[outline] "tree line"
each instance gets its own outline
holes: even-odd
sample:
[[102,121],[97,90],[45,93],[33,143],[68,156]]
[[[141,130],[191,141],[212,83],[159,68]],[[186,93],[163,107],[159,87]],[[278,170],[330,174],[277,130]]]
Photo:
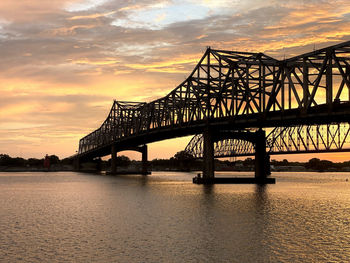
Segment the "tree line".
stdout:
[[[194,158],[192,155],[184,151],[179,151],[174,156],[169,159],[156,159],[149,161],[150,167],[156,169],[173,169],[186,171],[195,170],[201,170],[203,165],[202,160]],[[286,159],[282,160],[283,161],[271,160],[270,164],[277,167],[284,166],[301,166],[306,168],[306,169],[318,171],[325,171],[331,169],[340,170],[346,167],[350,167],[350,161],[336,163],[328,160],[321,160],[317,158],[313,158],[306,162],[291,162]],[[5,167],[43,167],[44,163],[44,158],[39,159],[33,158],[26,159],[19,157],[11,157],[6,154],[0,154],[0,166]],[[254,167],[254,159],[250,158],[246,158],[245,160],[235,160],[237,161],[221,160],[215,159],[215,165],[219,167],[221,166],[231,167],[235,166],[250,167]],[[51,165],[73,165],[73,160],[67,158],[60,160],[58,156],[54,155],[49,155],[48,157]],[[117,157],[117,162],[118,166],[126,167],[132,165],[138,165],[141,161],[130,160],[127,156],[122,155]],[[101,162],[106,167],[110,166],[112,160],[103,161],[99,159],[92,162]]]
[[[45,158],[37,159],[39,158],[29,158],[27,159],[19,157],[10,157],[9,155],[5,154],[0,154],[0,166],[11,167],[43,167]],[[49,155],[48,157],[51,165],[64,164],[72,164],[72,161],[66,158],[62,160],[60,160],[58,156],[54,155]]]

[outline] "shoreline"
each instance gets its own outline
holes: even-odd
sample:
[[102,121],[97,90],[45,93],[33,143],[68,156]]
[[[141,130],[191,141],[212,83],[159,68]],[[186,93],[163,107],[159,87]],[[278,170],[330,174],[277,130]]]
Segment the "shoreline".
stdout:
[[[48,169],[44,168],[28,167],[30,168],[22,167],[0,167],[0,172],[58,172],[85,172],[87,173],[102,172],[94,169],[82,169],[78,171],[75,170],[71,167],[62,167],[58,168],[58,167]],[[350,172],[350,169],[339,170],[333,169],[323,170],[299,169],[301,168],[294,169],[290,168],[286,169],[283,168],[279,169],[281,167],[276,167],[270,172],[313,172],[324,173],[335,172],[339,173],[344,172]],[[160,169],[155,168],[150,171],[165,172],[198,172],[198,169],[191,170],[177,169]],[[254,172],[254,169],[218,169],[214,172]],[[124,169],[120,171],[120,174],[137,174],[141,172],[130,169]],[[101,171],[108,173],[108,170]]]

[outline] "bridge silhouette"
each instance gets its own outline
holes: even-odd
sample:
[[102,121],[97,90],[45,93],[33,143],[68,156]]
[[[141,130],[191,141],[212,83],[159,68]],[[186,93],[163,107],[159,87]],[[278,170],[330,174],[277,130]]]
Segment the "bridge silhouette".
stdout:
[[[302,125],[286,127],[274,127],[269,133],[266,138],[266,149],[268,155],[307,153],[342,152],[350,152],[350,123],[339,123],[337,124],[313,125]],[[220,158],[227,157],[254,156],[255,152],[255,136],[251,130],[243,130],[238,133],[232,130],[226,131],[218,131],[213,138],[214,142],[214,157]],[[196,158],[203,158],[203,137],[201,133],[193,137],[186,147],[185,151]]]
[[214,157],[255,155],[255,179],[262,181],[268,174],[269,154],[345,151],[349,151],[350,89],[350,41],[283,60],[278,60],[261,53],[228,51],[208,48],[194,69],[186,79],[166,96],[150,102],[135,102],[115,101],[106,119],[100,127],[80,140],[78,153],[75,157],[77,164],[85,161],[111,154],[112,160],[111,172],[115,173],[117,168],[116,159],[117,151],[134,150],[142,153],[143,173],[147,172],[147,143],[183,136],[195,135],[185,150],[197,158],[203,158],[203,178],[209,180],[214,177]]

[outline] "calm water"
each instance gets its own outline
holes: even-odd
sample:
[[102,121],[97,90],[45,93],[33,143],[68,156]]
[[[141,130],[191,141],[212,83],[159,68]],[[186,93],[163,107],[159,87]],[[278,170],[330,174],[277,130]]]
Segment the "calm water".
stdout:
[[191,178],[196,174],[165,172],[155,172],[150,176],[122,176],[118,177],[67,172],[59,173],[0,173],[0,262],[350,262],[350,173],[274,173],[278,183],[263,188],[252,185],[216,185],[211,187],[191,184]]

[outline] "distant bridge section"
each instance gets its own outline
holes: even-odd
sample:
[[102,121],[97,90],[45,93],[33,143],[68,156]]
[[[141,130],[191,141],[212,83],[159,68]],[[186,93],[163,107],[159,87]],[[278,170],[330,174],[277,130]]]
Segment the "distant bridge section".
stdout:
[[[107,118],[100,128],[81,139],[77,159],[86,160],[120,151],[142,146],[148,143],[188,135],[203,134],[203,155],[204,161],[203,177],[214,177],[214,149],[212,144],[215,134],[224,130],[239,131],[252,129],[263,131],[256,136],[265,136],[265,129],[272,128],[292,127],[328,124],[348,123],[350,119],[350,41],[284,60],[277,60],[262,53],[243,52],[220,50],[208,48],[186,80],[164,97],[148,103],[114,101],[112,108]],[[261,151],[258,155],[263,165],[266,152],[261,149],[267,145],[263,144],[258,147]],[[265,176],[264,168],[256,170],[256,176]]]
[[[266,151],[268,155],[307,153],[338,152],[350,152],[350,123],[339,123],[337,124],[313,125],[304,125],[285,127],[277,127],[272,129],[266,137]],[[219,158],[226,157],[255,156],[255,145],[254,136],[255,130],[245,130],[243,131],[220,131],[214,138],[214,157]],[[196,158],[203,158],[203,138],[202,134],[195,135],[186,147],[185,151]]]

